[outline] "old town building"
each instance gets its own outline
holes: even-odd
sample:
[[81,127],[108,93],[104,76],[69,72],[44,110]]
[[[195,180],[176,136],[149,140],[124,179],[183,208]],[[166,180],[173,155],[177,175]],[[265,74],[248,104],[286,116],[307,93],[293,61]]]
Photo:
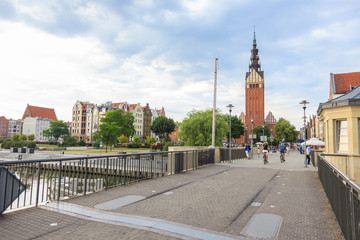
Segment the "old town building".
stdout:
[[143,139],[145,140],[147,138],[151,138],[151,129],[150,129],[152,122],[152,112],[150,108],[148,102],[145,107],[142,107],[143,113]]
[[32,106],[28,104],[24,112],[22,120],[22,129],[21,133],[27,135],[34,134],[35,138],[34,140],[37,141],[48,141],[49,139],[45,136],[43,135],[43,131],[49,128],[50,126],[50,122],[58,120],[54,109],[50,108],[40,107],[36,106]]
[[264,75],[264,71],[261,70],[261,66],[259,56],[259,52],[257,48],[256,37],[254,32],[253,44],[253,48],[251,51],[251,55],[250,59],[249,70],[246,74],[245,81],[245,113],[242,112],[239,117],[239,118],[244,124],[245,131],[243,136],[240,139],[236,139],[236,143],[240,144],[249,143],[251,142],[251,130],[256,127],[260,125],[268,125],[269,129],[273,131],[277,121],[270,110],[265,120],[265,91],[264,93],[265,86]]
[[9,121],[6,117],[2,116],[0,116],[0,140],[4,140],[4,139],[8,138],[8,131]]

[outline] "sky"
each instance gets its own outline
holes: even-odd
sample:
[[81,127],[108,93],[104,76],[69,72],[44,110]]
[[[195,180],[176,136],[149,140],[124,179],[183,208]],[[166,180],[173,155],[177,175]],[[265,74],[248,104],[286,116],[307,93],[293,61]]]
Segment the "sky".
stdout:
[[59,120],[71,121],[72,108],[77,100],[100,104],[108,101],[149,104],[151,108],[165,108],[166,116],[181,122],[190,111],[213,108],[215,58],[218,58],[217,107],[223,113],[228,114],[227,104],[235,105],[232,114],[238,115],[245,110],[245,77],[249,64],[255,25],[257,46],[265,79],[265,117],[270,110],[277,119],[282,117],[288,120],[298,129],[303,125],[303,109],[299,103],[305,98],[309,103],[305,115],[315,115],[319,104],[327,101],[329,97],[330,73],[360,72],[360,0],[271,0],[263,1],[241,0],[106,0],[102,1],[80,0],[0,0],[0,78],[1,88],[0,115],[15,119],[21,118],[27,105],[54,108]]

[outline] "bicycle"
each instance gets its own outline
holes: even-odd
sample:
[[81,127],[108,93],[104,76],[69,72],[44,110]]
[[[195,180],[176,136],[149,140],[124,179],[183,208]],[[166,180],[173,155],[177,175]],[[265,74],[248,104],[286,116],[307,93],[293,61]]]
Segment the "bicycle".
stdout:
[[281,163],[285,162],[285,153],[280,153],[280,157]]
[[267,159],[267,155],[265,151],[263,154],[263,157],[264,165],[268,163]]

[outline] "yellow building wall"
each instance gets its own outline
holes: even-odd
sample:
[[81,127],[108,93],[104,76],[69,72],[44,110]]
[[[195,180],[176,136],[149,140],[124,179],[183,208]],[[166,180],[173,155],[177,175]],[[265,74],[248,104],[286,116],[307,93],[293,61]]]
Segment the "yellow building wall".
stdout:
[[[360,106],[345,106],[343,107],[339,107],[328,109],[323,109],[320,116],[324,118],[325,144],[325,154],[333,154],[339,156],[326,156],[325,158],[341,171],[345,174],[351,179],[355,180],[360,185],[360,160],[359,137],[359,124],[358,124],[360,117]],[[348,134],[348,152],[336,152],[336,134],[335,130],[336,124],[336,120],[347,120]]]

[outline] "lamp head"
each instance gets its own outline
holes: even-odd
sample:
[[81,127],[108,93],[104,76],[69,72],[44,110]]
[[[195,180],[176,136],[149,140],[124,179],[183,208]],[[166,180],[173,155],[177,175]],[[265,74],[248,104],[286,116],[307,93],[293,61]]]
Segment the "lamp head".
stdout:
[[251,119],[251,123],[253,123],[254,119],[252,117]]
[[306,104],[308,104],[310,103],[305,100],[304,100],[301,102],[299,103],[302,104],[304,109],[306,109]]
[[230,113],[231,112],[233,107],[236,107],[231,104],[229,104],[229,105],[225,107],[229,108]]

